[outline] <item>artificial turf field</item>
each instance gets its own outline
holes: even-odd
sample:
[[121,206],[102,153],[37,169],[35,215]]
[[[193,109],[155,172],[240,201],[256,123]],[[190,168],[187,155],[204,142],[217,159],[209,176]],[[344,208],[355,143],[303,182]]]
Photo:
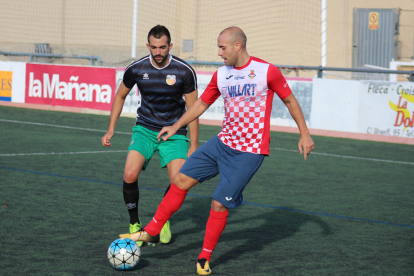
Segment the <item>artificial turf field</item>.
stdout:
[[[315,149],[305,162],[297,150],[298,134],[272,132],[269,156],[244,191],[246,204],[230,211],[228,222],[211,260],[212,275],[414,275],[414,146],[406,145],[314,136]],[[205,226],[209,213],[212,193],[218,181],[217,177],[191,189],[182,207],[171,219],[173,238],[170,244],[141,248],[142,256],[137,268],[131,271],[119,272],[110,267],[106,257],[107,246],[121,234],[128,231],[128,214],[123,202],[122,187],[122,174],[134,119],[120,117],[111,148],[101,147],[101,139],[107,128],[109,116],[34,110],[0,106],[0,275],[196,275],[196,260],[202,246]],[[149,222],[162,198],[168,183],[167,170],[159,168],[159,157],[155,155],[146,171],[140,174],[140,217],[144,224]],[[219,132],[220,127],[200,125],[200,145]]]

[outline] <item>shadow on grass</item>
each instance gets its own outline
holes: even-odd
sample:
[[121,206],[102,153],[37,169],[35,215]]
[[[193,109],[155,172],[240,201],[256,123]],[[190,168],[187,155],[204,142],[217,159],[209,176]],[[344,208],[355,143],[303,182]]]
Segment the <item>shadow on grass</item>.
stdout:
[[[314,222],[321,228],[321,235],[326,236],[332,234],[330,226],[317,216],[309,214],[279,209],[263,208],[259,209],[246,205],[238,208],[229,210],[229,216],[226,228],[220,238],[219,242],[232,242],[238,244],[215,258],[214,263],[223,264],[244,254],[254,254],[255,251],[261,251],[265,246],[276,245],[278,241],[291,237],[296,234],[305,223]],[[162,259],[169,259],[184,251],[194,250],[194,248],[201,248],[209,212],[209,203],[212,199],[187,198],[181,209],[172,216],[172,222],[183,222],[192,226],[181,231],[173,233],[170,250],[155,254],[148,254],[155,258]],[[193,235],[199,233],[197,239],[193,242],[189,242],[184,245],[173,245],[177,236]],[[195,261],[198,256],[194,256]]]

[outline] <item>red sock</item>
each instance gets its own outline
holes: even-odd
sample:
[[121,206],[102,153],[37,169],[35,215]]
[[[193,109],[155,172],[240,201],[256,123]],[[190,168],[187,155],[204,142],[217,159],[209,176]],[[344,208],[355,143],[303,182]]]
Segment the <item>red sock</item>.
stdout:
[[153,236],[159,234],[162,228],[166,222],[172,215],[175,212],[180,208],[185,198],[188,191],[180,189],[172,183],[170,188],[160,204],[152,220],[144,229],[147,233]]
[[211,210],[209,218],[207,222],[206,230],[203,247],[202,251],[199,256],[198,259],[204,258],[208,261],[210,261],[211,256],[225,227],[227,222],[228,210],[222,212],[218,212]]

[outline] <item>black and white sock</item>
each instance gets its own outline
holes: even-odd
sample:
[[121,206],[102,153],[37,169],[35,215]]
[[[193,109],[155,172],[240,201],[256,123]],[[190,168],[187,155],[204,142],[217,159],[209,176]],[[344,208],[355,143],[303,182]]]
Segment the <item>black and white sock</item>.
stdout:
[[138,185],[138,181],[136,181],[132,183],[126,183],[124,180],[123,185],[123,194],[126,207],[128,210],[130,218],[130,224],[140,223],[138,212],[139,192]]

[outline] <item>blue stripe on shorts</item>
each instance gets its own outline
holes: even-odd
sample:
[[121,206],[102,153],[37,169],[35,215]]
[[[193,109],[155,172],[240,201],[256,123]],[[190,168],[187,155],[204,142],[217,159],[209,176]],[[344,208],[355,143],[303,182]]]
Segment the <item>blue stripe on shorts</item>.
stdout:
[[240,206],[244,202],[242,193],[245,187],[259,168],[263,161],[264,155],[245,152],[235,150],[226,145],[220,140],[216,135],[194,152],[181,168],[180,172],[192,178],[197,180],[201,183],[212,178],[220,173],[220,181],[213,194],[213,198],[228,208],[234,208]]

